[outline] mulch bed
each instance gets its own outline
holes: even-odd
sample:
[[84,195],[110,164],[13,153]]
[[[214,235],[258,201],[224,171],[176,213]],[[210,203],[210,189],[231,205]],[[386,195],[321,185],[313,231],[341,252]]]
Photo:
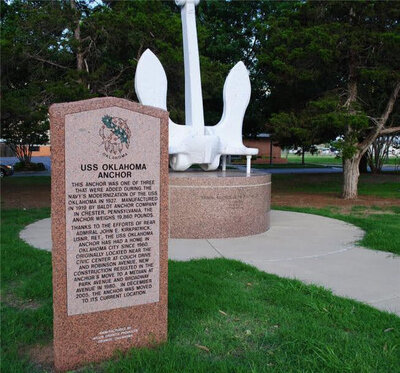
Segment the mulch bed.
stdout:
[[360,196],[355,200],[345,200],[341,198],[339,194],[332,193],[318,194],[310,194],[302,192],[295,192],[291,193],[272,193],[272,205],[279,206],[302,207],[310,207],[321,208],[329,206],[347,207],[356,206],[376,206],[381,207],[400,206],[400,200],[398,199],[384,198],[367,195]]
[[[378,206],[383,207],[400,206],[400,199],[381,198],[374,196],[361,196],[355,200],[342,200],[339,195],[334,193],[316,194],[310,194],[302,192],[288,192],[286,193],[272,192],[272,205],[279,206],[304,207],[311,207],[320,208],[328,206],[350,207],[353,206]],[[51,200],[50,195],[50,185],[31,185],[28,187],[25,185],[4,185],[1,192],[2,208],[31,208],[50,207]]]
[[8,209],[13,208],[33,208],[50,207],[51,199],[51,189],[50,185],[31,185],[28,187],[25,185],[2,185],[1,196],[1,202],[2,208]]

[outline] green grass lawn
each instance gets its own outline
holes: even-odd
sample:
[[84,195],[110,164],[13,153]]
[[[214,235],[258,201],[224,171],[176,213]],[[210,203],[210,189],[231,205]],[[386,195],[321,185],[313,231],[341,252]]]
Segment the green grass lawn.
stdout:
[[[313,194],[330,193],[341,194],[342,186],[342,174],[272,174],[272,185],[273,191],[292,193],[300,192]],[[359,195],[368,195],[386,198],[400,198],[400,173],[385,173],[379,175],[365,174],[361,175],[359,181]]]
[[400,163],[400,159],[399,157],[395,158],[397,157],[391,157],[385,161],[385,165],[398,165],[399,167]]
[[[305,155],[305,163],[312,164],[329,165],[333,165],[342,166],[342,159],[334,156],[312,155]],[[301,157],[294,154],[289,154],[287,159],[289,163],[301,163],[302,159]],[[385,161],[385,165],[399,165],[400,161],[399,158],[391,157]],[[284,156],[281,157],[284,158]]]
[[12,177],[6,177],[2,179],[1,180],[1,184],[4,185],[10,185],[25,186],[29,187],[31,185],[50,185],[51,181],[51,177],[49,176],[28,176],[14,177],[10,176]]
[[[252,168],[260,169],[277,168],[318,168],[331,167],[333,166],[338,167],[342,167],[342,159],[334,156],[308,155],[304,156],[305,162],[303,166],[301,157],[293,154],[289,154],[287,158],[288,163],[284,164],[269,164],[269,158],[265,158],[265,164],[256,164],[252,163]],[[391,157],[385,161],[385,166],[400,166],[400,158]],[[233,164],[238,164],[245,165],[246,163],[245,159],[233,161]],[[281,158],[286,158],[283,154]]]
[[[333,166],[342,166],[342,159],[332,156],[319,156],[305,155],[304,160],[305,158],[305,163],[308,168],[314,167]],[[297,168],[295,166],[302,166],[301,164],[302,160],[301,156],[298,156],[293,154],[289,154],[287,158],[288,162],[287,164],[279,164],[273,165],[279,168],[289,167]],[[265,158],[265,162],[269,164],[269,158]],[[245,164],[245,158],[239,162]],[[282,158],[286,158],[286,156],[282,154]]]
[[302,165],[301,163],[297,163],[277,164],[271,164],[273,165],[267,164],[256,164],[252,163],[251,167],[255,169],[280,169],[291,168],[289,169],[296,168],[302,169],[305,168],[325,168],[328,167],[323,165],[317,164],[308,164]]
[[[86,368],[87,372],[263,372],[396,372],[400,364],[400,318],[353,301],[334,296],[324,289],[260,272],[252,267],[230,260],[217,259],[186,262],[169,262],[169,327],[168,342],[157,348],[134,350],[124,355],[118,353],[112,361]],[[28,350],[32,346],[51,343],[52,335],[51,253],[33,249],[18,238],[19,231],[29,223],[49,216],[49,209],[3,210],[1,243],[2,341],[2,372],[40,372],[44,370],[28,359]]]
[[[322,156],[318,155],[314,156],[310,155],[305,155],[304,160],[305,158],[305,163],[324,165],[335,165],[342,166],[342,160],[343,159],[332,156]],[[293,154],[289,154],[288,158],[288,162],[293,163],[300,163],[301,165],[302,157]]]

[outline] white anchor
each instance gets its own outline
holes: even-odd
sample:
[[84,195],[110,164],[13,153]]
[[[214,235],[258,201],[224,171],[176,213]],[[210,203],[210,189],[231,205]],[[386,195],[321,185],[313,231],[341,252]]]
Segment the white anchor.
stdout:
[[[183,35],[185,82],[185,125],[179,125],[169,119],[169,151],[171,168],[176,171],[184,171],[194,164],[199,164],[202,169],[206,171],[217,170],[222,155],[222,169],[226,170],[226,155],[247,155],[247,173],[250,174],[251,162],[251,156],[258,154],[258,149],[244,147],[242,140],[242,130],[244,114],[249,103],[251,92],[249,74],[243,62],[238,62],[230,71],[224,85],[223,94],[224,109],[222,117],[219,123],[213,126],[205,126],[204,118],[199,57],[195,13],[195,6],[201,0],[175,0],[176,4],[181,7],[181,12]],[[167,77],[160,61],[148,48],[142,55],[137,65],[135,80],[135,89],[140,103],[167,110]]]

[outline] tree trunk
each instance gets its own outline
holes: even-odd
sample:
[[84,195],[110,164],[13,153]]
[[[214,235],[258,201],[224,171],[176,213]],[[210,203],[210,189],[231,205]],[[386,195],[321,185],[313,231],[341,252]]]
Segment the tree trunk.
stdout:
[[[343,190],[342,197],[345,199],[355,199],[358,195],[358,181],[360,172],[359,167],[361,156],[359,150],[350,158],[343,159]],[[350,115],[355,115],[356,111],[353,105],[357,102],[358,90],[357,81],[358,79],[356,65],[356,58],[354,50],[350,50],[349,72],[348,87],[348,96],[344,106]],[[349,124],[346,135],[349,139],[353,137],[353,128]],[[350,16],[353,17],[354,13],[351,7]],[[356,143],[353,147],[357,147]]]
[[384,135],[377,138],[370,146],[366,154],[368,155],[368,163],[371,169],[371,172],[375,174],[382,172],[383,165],[389,156],[389,148],[392,146],[395,136],[388,135]]
[[[76,55],[77,69],[78,72],[82,71],[84,67],[84,58],[82,50],[81,40],[80,19],[80,15],[77,8],[75,0],[70,0],[70,4],[71,8],[75,11],[76,19],[76,26],[74,30],[74,37],[78,44],[77,49]],[[81,82],[81,79],[78,80]]]
[[368,156],[366,152],[361,158],[359,165],[359,169],[360,173],[368,173]]
[[27,164],[32,162],[31,161],[32,153],[30,145],[18,144],[9,144],[10,149],[14,152],[15,156],[18,158],[19,162]]
[[358,182],[360,173],[359,170],[359,166],[361,158],[359,152],[351,158],[344,160],[343,177],[343,188],[342,197],[345,199],[356,199],[358,196]]
[[305,163],[305,151],[303,147],[302,149],[302,164],[304,167]]

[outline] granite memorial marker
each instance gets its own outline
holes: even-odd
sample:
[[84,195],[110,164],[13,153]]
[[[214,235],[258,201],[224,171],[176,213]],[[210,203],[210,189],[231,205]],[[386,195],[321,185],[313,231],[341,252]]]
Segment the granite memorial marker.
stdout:
[[55,368],[59,371],[72,369],[89,362],[102,360],[111,356],[115,350],[126,350],[135,346],[146,346],[166,340],[167,327],[168,191],[168,113],[163,110],[116,98],[97,98],[83,101],[53,105],[50,109],[52,152],[52,229],[53,253],[54,344]]

